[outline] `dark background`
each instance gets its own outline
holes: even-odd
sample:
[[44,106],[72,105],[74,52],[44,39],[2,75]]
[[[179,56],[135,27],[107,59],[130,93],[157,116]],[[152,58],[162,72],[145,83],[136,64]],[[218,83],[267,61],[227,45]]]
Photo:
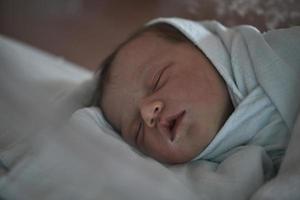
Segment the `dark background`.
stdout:
[[218,20],[228,26],[243,24],[250,24],[255,26],[262,31],[277,28],[282,28],[300,24],[300,0],[294,0],[189,0],[0,0],[0,34],[9,36],[25,42],[76,63],[90,69],[95,69],[104,57],[108,55],[118,43],[125,39],[128,34],[152,18],[176,16],[199,20],[212,19]]

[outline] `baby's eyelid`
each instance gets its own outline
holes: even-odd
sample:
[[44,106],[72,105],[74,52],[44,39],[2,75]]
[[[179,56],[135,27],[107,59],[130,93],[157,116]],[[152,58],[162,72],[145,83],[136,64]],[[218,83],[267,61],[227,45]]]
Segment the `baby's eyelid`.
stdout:
[[157,77],[154,81],[154,84],[152,88],[152,92],[153,91],[157,88],[161,75],[161,73],[160,71],[158,78]]
[[158,78],[155,79],[154,77],[155,82],[154,80],[155,83],[152,89],[152,92],[156,90],[159,85],[159,83],[160,83],[163,76],[166,70],[170,68],[173,64],[172,62],[170,63],[160,70],[159,71],[157,74],[158,74]]
[[163,73],[167,67],[166,67],[164,68],[158,72],[158,77],[155,79],[153,80],[155,80],[154,85],[152,89],[153,92],[158,86],[161,79]]

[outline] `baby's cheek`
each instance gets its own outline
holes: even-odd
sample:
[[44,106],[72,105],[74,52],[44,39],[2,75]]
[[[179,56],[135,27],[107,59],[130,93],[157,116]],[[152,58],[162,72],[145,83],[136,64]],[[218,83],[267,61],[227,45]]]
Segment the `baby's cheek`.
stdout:
[[141,150],[143,153],[155,159],[159,160],[161,161],[166,159],[164,158],[168,156],[167,150],[166,152],[167,147],[165,143],[164,145],[161,140],[158,138],[154,136],[157,136],[153,134],[151,137],[145,137],[144,140],[144,145],[142,145]]

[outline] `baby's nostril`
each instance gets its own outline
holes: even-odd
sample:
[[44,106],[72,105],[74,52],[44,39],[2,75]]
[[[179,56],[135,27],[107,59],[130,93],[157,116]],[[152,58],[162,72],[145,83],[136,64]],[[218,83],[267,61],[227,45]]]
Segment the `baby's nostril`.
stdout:
[[155,107],[154,113],[155,113],[160,109],[158,107]]

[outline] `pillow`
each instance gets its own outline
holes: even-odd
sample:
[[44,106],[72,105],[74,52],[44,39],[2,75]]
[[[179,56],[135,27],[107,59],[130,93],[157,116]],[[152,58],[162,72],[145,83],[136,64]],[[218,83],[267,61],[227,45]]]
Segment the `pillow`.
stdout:
[[[3,166],[10,168],[26,150],[26,146],[28,146],[28,139],[41,128],[52,123],[57,122],[68,115],[88,101],[92,91],[93,73],[74,64],[69,63],[61,58],[54,56],[24,44],[0,35],[0,89],[1,93],[0,104],[0,124],[0,159]],[[57,112],[61,113],[58,116]],[[55,112],[56,117],[53,116]]]

